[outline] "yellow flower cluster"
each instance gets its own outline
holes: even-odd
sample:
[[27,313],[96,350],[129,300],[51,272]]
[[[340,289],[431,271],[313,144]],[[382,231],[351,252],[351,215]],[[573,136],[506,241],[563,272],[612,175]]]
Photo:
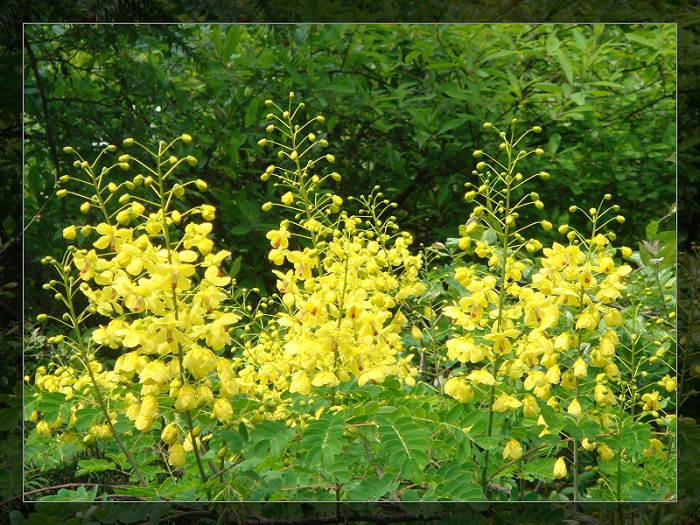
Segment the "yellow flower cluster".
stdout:
[[336,229],[322,252],[314,254],[310,247],[299,251],[273,247],[270,253],[271,259],[279,254],[294,268],[284,272],[275,270],[283,308],[271,324],[272,332],[263,332],[257,344],[251,346],[245,355],[250,362],[262,364],[260,368],[278,389],[310,394],[312,387],[334,387],[354,376],[361,386],[368,381],[381,382],[388,376],[397,376],[412,384],[416,369],[410,364],[411,356],[402,356],[403,349],[400,334],[407,318],[397,309],[408,297],[421,292],[423,285],[416,280],[420,267],[420,257],[409,254],[407,247],[411,237],[406,233],[393,237],[381,233],[376,237],[358,229],[360,218],[346,218],[343,223],[351,228]]
[[[183,162],[193,163],[191,157],[178,158],[165,154],[175,141],[169,145],[161,142],[153,168],[135,157],[122,155],[117,166],[126,170],[132,161],[147,170],[148,176],[138,175],[119,184],[106,181],[105,177],[114,166],[98,173],[95,165],[76,161],[85,173],[80,181],[93,187],[94,197],[81,196],[89,206],[80,208],[87,213],[93,206],[102,212],[103,220],[95,226],[69,227],[63,230],[65,239],[76,239],[78,233],[92,244],[89,248],[70,248],[62,264],[54,263],[67,290],[60,292],[60,281],[51,281],[44,287],[56,291],[56,298],[64,301],[70,312],[67,316],[77,333],[76,340],[64,339],[92,369],[92,375],[74,366],[60,367],[51,374],[40,368],[34,381],[38,389],[51,392],[58,391],[78,400],[72,412],[89,405],[91,387],[107,393],[111,402],[127,407],[126,414],[138,431],[147,432],[160,416],[170,421],[163,439],[177,458],[181,445],[172,436],[192,431],[184,423],[190,419],[188,411],[202,410],[223,423],[233,418],[229,398],[239,392],[231,360],[222,353],[232,345],[230,330],[242,317],[225,303],[231,295],[232,279],[222,271],[222,266],[231,253],[225,250],[217,251],[209,236],[216,209],[210,205],[198,206],[183,212],[172,204],[182,198],[188,185],[195,185],[200,190],[206,189],[206,182],[199,180],[165,186],[174,169]],[[120,351],[112,370],[105,370],[94,356],[101,347]],[[84,343],[79,331],[87,318],[97,314],[110,319],[88,333]],[[74,295],[79,292],[87,299],[88,307],[80,315],[74,310]],[[107,437],[110,432],[108,425],[95,425],[85,437]],[[111,211],[110,201],[118,197],[120,207]],[[184,135],[178,139],[188,143],[192,138]],[[144,187],[148,195],[137,192],[138,186]],[[200,215],[204,221],[194,222],[195,215]],[[182,461],[170,459],[173,465],[180,465]],[[174,404],[165,402],[168,397],[174,399]],[[135,143],[128,138],[124,145]],[[92,403],[100,403],[93,395]]]
[[[506,165],[480,150],[474,155],[490,159],[480,162],[474,174],[480,178],[482,185],[464,195],[468,203],[480,198],[485,203],[476,205],[459,241],[459,248],[483,260],[482,264],[462,264],[454,269],[454,279],[461,285],[460,298],[442,308],[442,313],[453,321],[452,333],[445,343],[447,361],[456,364],[444,386],[445,394],[461,402],[488,400],[489,418],[496,412],[521,412],[524,417],[538,417],[538,423],[548,431],[540,412],[545,403],[557,411],[561,410],[576,418],[587,416],[610,429],[610,407],[617,405],[626,387],[621,382],[619,349],[624,332],[620,301],[632,268],[614,259],[616,253],[628,258],[631,252],[628,248],[617,249],[611,246],[612,233],[601,233],[610,221],[624,222],[622,215],[610,216],[620,208],[615,206],[592,208],[586,212],[574,206],[569,212],[583,211],[592,225],[592,232],[587,238],[565,224],[558,231],[567,237],[568,243],[544,247],[538,241],[525,239],[520,232],[533,225],[518,227],[518,209],[531,204],[542,210],[544,206],[535,192],[517,201],[512,197],[528,180],[549,175],[543,172],[526,178],[515,170],[517,161],[535,151],[516,150],[517,143],[501,132],[502,148],[509,157]],[[659,391],[641,395],[642,409],[657,417]],[[517,459],[523,453],[518,442],[506,442],[503,458]],[[566,463],[559,457],[554,470],[555,477],[566,477]],[[606,444],[597,446],[600,459],[609,460],[614,453]],[[541,250],[541,257],[522,256],[523,247],[530,255]],[[551,223],[543,220],[540,224],[547,232],[552,229]],[[671,381],[664,379],[658,384],[675,388]]]
[[[400,334],[407,321],[399,308],[409,297],[422,293],[424,286],[418,279],[423,258],[408,251],[412,238],[407,232],[399,232],[393,218],[380,218],[391,206],[375,188],[370,196],[359,198],[366,208],[362,215],[338,214],[344,199],[319,188],[326,178],[341,179],[337,172],[321,177],[310,172],[320,160],[335,161],[331,154],[303,163],[302,159],[317,147],[326,147],[327,141],[317,139],[315,134],[302,135],[302,129],[323,118],[318,117],[300,127],[292,123],[295,115],[291,108],[280,116],[270,114],[267,119],[276,119],[278,123],[267,128],[271,132],[278,126],[291,141],[291,145],[276,143],[293,163],[290,169],[271,165],[262,176],[263,181],[272,176],[289,189],[276,205],[296,212],[295,221],[283,220],[277,229],[268,232],[266,236],[270,243],[269,260],[276,266],[287,267],[283,270],[274,269],[279,295],[280,311],[269,320],[257,339],[246,344],[244,358],[249,363],[239,374],[259,384],[275,386],[265,396],[280,402],[278,392],[289,391],[309,395],[314,387],[326,387],[331,389],[354,378],[361,386],[369,381],[381,382],[388,376],[397,377],[412,385],[417,371],[403,347]],[[280,404],[274,418],[284,413],[284,404]],[[275,204],[267,202],[263,209],[269,209]]]

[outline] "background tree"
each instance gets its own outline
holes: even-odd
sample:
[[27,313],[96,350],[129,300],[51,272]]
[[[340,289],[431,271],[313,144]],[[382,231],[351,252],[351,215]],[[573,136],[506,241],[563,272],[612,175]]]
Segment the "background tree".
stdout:
[[[339,147],[339,171],[346,175],[340,193],[357,196],[379,183],[386,196],[399,204],[397,221],[426,246],[454,235],[463,220],[462,188],[474,166],[469,152],[481,145],[482,122],[505,122],[516,116],[520,121],[544,126],[540,146],[545,150],[553,180],[540,191],[560,222],[569,222],[568,207],[573,201],[594,203],[603,193],[612,193],[633,221],[621,242],[635,245],[649,221],[666,215],[675,199],[674,168],[675,121],[674,26],[573,26],[309,25],[269,26],[100,26],[28,25],[26,44],[26,195],[28,212],[34,213],[51,199],[59,177],[72,168],[60,148],[69,143],[84,151],[101,143],[119,143],[121,134],[158,139],[186,132],[194,134],[200,149],[199,173],[211,184],[222,212],[216,232],[240,259],[242,284],[269,287],[261,278],[266,264],[258,258],[271,219],[263,217],[256,202],[265,201],[274,188],[260,185],[259,137],[264,98],[293,90],[305,98],[308,115],[322,112],[328,116],[328,138]],[[55,218],[70,219],[76,212],[49,201],[27,240],[29,261],[40,258],[34,247],[56,244]]]

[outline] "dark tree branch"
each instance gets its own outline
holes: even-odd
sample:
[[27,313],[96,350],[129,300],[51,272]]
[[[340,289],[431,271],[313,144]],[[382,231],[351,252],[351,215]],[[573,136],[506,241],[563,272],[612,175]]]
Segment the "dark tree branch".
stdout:
[[37,61],[32,47],[27,42],[25,46],[29,60],[30,66],[34,75],[41,102],[42,110],[46,131],[46,135],[51,158],[54,165],[55,173],[55,183],[58,188],[59,183],[58,180],[60,176],[60,165],[57,147],[55,143],[52,126],[50,122],[48,104],[47,98],[37,65]]

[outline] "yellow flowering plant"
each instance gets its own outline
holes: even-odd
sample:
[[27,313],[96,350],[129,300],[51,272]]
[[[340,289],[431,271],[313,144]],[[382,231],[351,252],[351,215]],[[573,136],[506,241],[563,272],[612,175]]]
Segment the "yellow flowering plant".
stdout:
[[[59,198],[69,194],[82,201],[80,209],[87,217],[96,212],[98,224],[71,225],[63,229],[63,238],[72,242],[61,261],[46,257],[42,262],[54,268],[58,278],[44,284],[67,309],[61,318],[50,319],[65,327],[66,333],[48,339],[62,348],[49,373],[44,366],[37,370],[33,384],[38,401],[29,403],[41,413],[48,392],[62,397],[70,411],[62,411],[52,428],[65,438],[75,431],[83,433],[83,441],[113,439],[141,485],[149,486],[144,467],[134,454],[134,446],[148,442],[144,435],[163,427],[161,443],[152,442],[173,467],[182,467],[189,452],[194,458],[203,482],[208,480],[201,459],[206,448],[194,433],[203,414],[220,423],[231,419],[226,370],[233,367],[223,350],[233,342],[229,330],[241,317],[230,304],[232,279],[221,269],[231,252],[216,249],[210,237],[215,210],[210,204],[186,208],[183,201],[187,192],[207,190],[204,180],[177,181],[177,170],[184,165],[198,164],[192,155],[176,156],[178,143],[191,143],[191,136],[184,134],[170,143],[160,142],[154,151],[130,138],[122,145],[135,153],[122,153],[114,163],[103,167],[102,159],[118,148],[109,144],[91,164],[69,146],[63,150],[79,158],[73,163],[79,174],[63,176],[61,182],[77,188],[59,190]],[[101,356],[107,351],[117,352],[113,362]],[[122,171],[139,173],[123,179],[115,175]],[[39,421],[38,428],[46,437],[50,434]],[[47,321],[47,314],[41,314],[38,321]]]
[[329,179],[338,182],[342,177],[336,172],[323,174],[322,166],[335,160],[333,155],[320,152],[329,144],[313,126],[326,120],[320,115],[301,125],[295,124],[304,102],[293,108],[294,96],[291,92],[286,110],[268,100],[265,105],[277,111],[268,115],[267,132],[281,138],[260,139],[259,146],[275,146],[280,163],[268,167],[261,177],[262,181],[273,180],[284,192],[279,201],[264,203],[263,211],[278,207],[290,215],[265,235],[270,242],[268,258],[275,268],[277,292],[271,299],[278,307],[274,314],[260,316],[261,330],[246,345],[244,356],[259,379],[274,386],[265,393],[277,406],[275,417],[285,417],[288,403],[281,402],[280,395],[286,392],[308,395],[317,388],[328,392],[330,405],[342,404],[336,395],[342,384],[354,381],[361,387],[367,383],[381,383],[388,377],[396,377],[410,385],[415,384],[416,369],[401,340],[401,333],[407,321],[400,308],[410,297],[422,293],[424,286],[418,279],[422,263],[421,255],[410,254],[411,235],[399,229],[389,212],[394,205],[384,198],[376,186],[369,195],[354,199],[362,206],[356,215],[340,210],[344,199],[323,186]]
[[[537,125],[515,138],[515,118],[509,134],[486,122],[483,128],[497,132],[504,159],[478,150],[473,154],[479,161],[473,174],[479,183],[467,183],[466,202],[476,202],[468,221],[460,230],[461,237],[452,241],[456,262],[446,276],[459,292],[441,310],[452,322],[443,357],[445,372],[444,394],[485,410],[487,439],[483,454],[481,480],[487,492],[495,476],[503,487],[503,473],[530,478],[544,464],[531,458],[559,451],[570,454],[574,502],[596,472],[599,484],[591,490],[606,499],[624,499],[623,489],[635,493],[628,480],[635,463],[647,458],[652,435],[662,437],[667,461],[674,447],[674,369],[666,356],[673,344],[672,277],[669,272],[654,290],[640,296],[637,289],[641,282],[647,283],[644,266],[636,271],[615,257],[630,258],[630,248],[613,248],[614,234],[608,226],[625,221],[617,206],[607,204],[613,197],[607,193],[597,207],[586,210],[571,205],[569,213],[584,213],[591,227],[586,235],[563,223],[557,231],[567,239],[547,246],[527,235],[534,226],[549,232],[554,226],[547,219],[523,224],[519,217],[525,207],[545,208],[537,193],[525,188],[535,180],[550,178],[544,170],[525,176],[518,170],[525,159],[543,151],[522,149],[521,143],[528,134],[542,132]],[[639,311],[649,316],[655,312],[649,296],[662,298],[659,323],[644,322]],[[528,437],[529,450],[516,454],[511,437]],[[601,468],[579,473],[594,449]],[[565,477],[568,469],[560,456],[552,470],[556,479]],[[504,462],[493,464],[491,452],[502,446]],[[604,466],[616,457],[615,468]],[[478,262],[465,263],[470,255]],[[519,460],[529,455],[528,465]]]
[[122,153],[110,144],[90,163],[68,146],[77,174],[64,176],[59,196],[77,199],[86,223],[62,226],[63,238],[70,244],[61,261],[44,258],[56,276],[43,286],[66,308],[62,316],[42,314],[37,319],[61,330],[47,340],[55,351],[49,363],[27,379],[25,418],[31,423],[24,450],[32,463],[76,462],[79,479],[99,473],[111,477],[113,493],[145,499],[276,500],[366,500],[663,499],[673,495],[675,425],[674,316],[675,274],[660,239],[652,238],[637,251],[616,245],[612,225],[625,222],[609,193],[592,206],[571,206],[569,214],[584,214],[590,227],[586,232],[547,220],[535,184],[551,175],[531,168],[543,151],[524,145],[538,125],[515,137],[516,120],[507,133],[487,123],[484,128],[497,134],[499,154],[476,150],[477,164],[464,196],[471,209],[456,237],[412,252],[412,236],[396,224],[395,207],[376,186],[363,196],[342,198],[330,185],[339,181],[321,116],[305,117],[305,105],[291,92],[284,106],[267,100],[266,131],[258,146],[273,149],[276,159],[259,177],[277,196],[261,207],[280,221],[264,235],[270,246],[265,253],[277,289],[272,293],[240,289],[225,269],[231,252],[217,248],[214,235],[215,207],[201,201],[207,182],[188,178],[181,169],[198,161],[182,151],[193,139],[187,134],[153,149],[127,138]]

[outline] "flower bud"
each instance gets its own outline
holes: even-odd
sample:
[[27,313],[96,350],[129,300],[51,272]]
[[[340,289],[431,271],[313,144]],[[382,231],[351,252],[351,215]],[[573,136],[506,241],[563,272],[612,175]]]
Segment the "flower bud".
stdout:
[[63,152],[68,154],[74,152],[74,149],[72,147],[68,146],[67,146],[63,148]]
[[67,190],[63,189],[59,190],[58,190],[56,194],[59,199],[60,199],[64,198],[67,194],[68,193]]
[[476,150],[473,152],[473,156],[476,158],[479,158],[483,155],[483,151],[481,150]]
[[267,99],[264,101],[264,105],[266,106],[270,106],[274,103],[273,102],[271,99]]
[[489,130],[488,129],[492,128],[492,124],[489,122],[485,122],[483,125],[483,129]]
[[123,140],[123,145],[128,147],[134,144],[134,139],[132,138],[127,138]]
[[204,180],[198,179],[197,179],[195,183],[197,188],[201,191],[205,191],[208,189],[208,185]]
[[552,227],[552,223],[546,220],[544,220],[540,222],[544,230],[548,232],[551,231]]
[[275,128],[274,124],[270,124],[266,127],[266,131],[269,133],[273,132]]
[[540,179],[541,177],[544,181],[545,180],[549,179],[550,175],[548,172],[542,171],[539,173]]
[[335,161],[335,159],[333,155],[331,154],[327,154],[325,158],[330,163],[334,163]]
[[257,144],[262,147],[266,145],[267,144],[267,140],[264,138],[263,138],[259,140]]
[[273,206],[273,203],[268,201],[262,205],[261,209],[266,212],[271,210]]
[[623,222],[624,224],[625,220],[624,216],[620,215],[619,214],[616,218],[617,222],[622,224]]
[[542,128],[539,126],[535,126],[532,128],[533,132],[537,133],[541,133],[542,132]]
[[73,224],[63,229],[63,238],[70,240],[75,239],[76,235],[76,228]]
[[542,148],[538,148],[535,150],[535,154],[538,155],[542,155],[544,154],[544,150]]
[[325,122],[325,117],[321,115],[320,115],[316,117],[316,121],[322,124]]
[[201,214],[203,218],[207,221],[211,221],[214,220],[216,210],[214,206],[204,204],[206,205],[202,205],[201,210]]

